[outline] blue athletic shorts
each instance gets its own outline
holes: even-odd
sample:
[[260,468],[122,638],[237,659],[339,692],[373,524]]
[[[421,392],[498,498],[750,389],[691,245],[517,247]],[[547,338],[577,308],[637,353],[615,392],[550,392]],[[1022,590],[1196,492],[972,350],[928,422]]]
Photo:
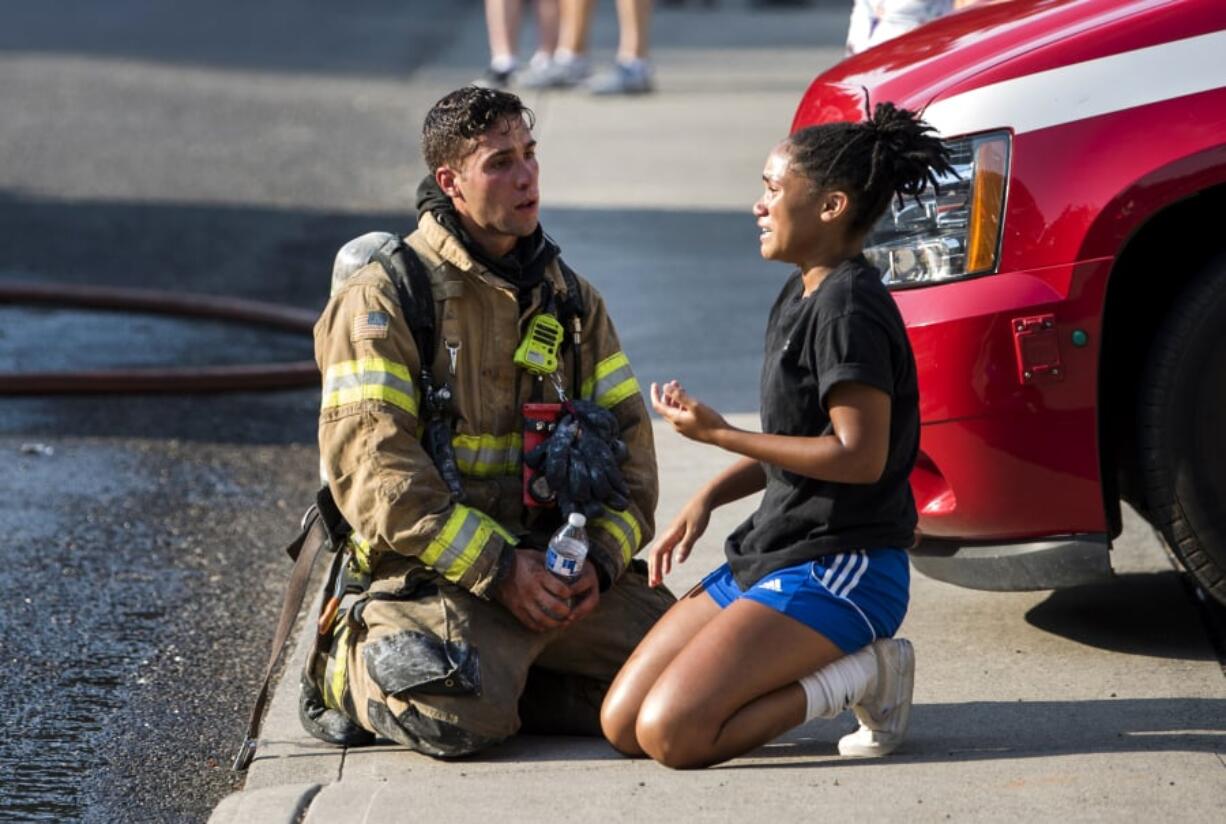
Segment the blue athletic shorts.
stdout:
[[877,638],[893,636],[901,624],[909,602],[909,564],[906,552],[899,549],[886,548],[841,552],[769,573],[747,590],[741,590],[726,563],[707,575],[700,584],[722,609],[738,599],[748,598],[772,608],[814,629],[849,654],[867,645]]

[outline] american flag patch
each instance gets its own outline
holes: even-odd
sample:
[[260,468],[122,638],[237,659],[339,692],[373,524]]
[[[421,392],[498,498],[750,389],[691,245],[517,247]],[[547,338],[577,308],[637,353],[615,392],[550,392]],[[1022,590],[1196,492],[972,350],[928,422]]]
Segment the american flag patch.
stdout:
[[355,316],[352,323],[351,340],[356,341],[383,338],[387,337],[389,326],[389,317],[385,312],[365,312]]

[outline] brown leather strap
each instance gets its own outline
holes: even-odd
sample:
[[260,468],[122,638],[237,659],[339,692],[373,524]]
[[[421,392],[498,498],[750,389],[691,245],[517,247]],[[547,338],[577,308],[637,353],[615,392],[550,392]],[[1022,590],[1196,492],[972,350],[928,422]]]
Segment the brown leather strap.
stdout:
[[249,721],[246,736],[231,768],[236,772],[245,771],[253,758],[263,712],[268,698],[272,675],[281,661],[290,634],[302,605],[315,562],[322,549],[329,546],[329,536],[318,509],[313,505],[305,516],[302,532],[286,550],[295,559],[276,630],[272,641],[269,661]]

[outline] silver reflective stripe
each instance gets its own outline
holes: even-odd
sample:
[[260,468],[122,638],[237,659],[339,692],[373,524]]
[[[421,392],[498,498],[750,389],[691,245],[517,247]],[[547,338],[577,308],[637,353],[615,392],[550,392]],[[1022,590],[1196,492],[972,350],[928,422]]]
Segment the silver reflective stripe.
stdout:
[[323,394],[328,394],[336,391],[370,385],[381,385],[396,389],[410,396],[415,392],[412,383],[387,372],[364,372],[359,374],[345,374],[329,376],[323,387]]
[[638,383],[629,362],[597,380],[591,396],[594,401],[602,407],[609,408],[615,406],[622,401],[640,391]]
[[[519,469],[521,450],[521,438],[512,436],[488,437],[484,436],[456,436],[453,441],[456,457],[461,473],[486,477],[494,475],[512,474]],[[473,445],[474,440],[478,443]]]
[[475,511],[469,510],[459,531],[451,541],[448,546],[432,565],[437,570],[445,574],[454,564],[468,546],[474,537],[480,525],[480,518]]

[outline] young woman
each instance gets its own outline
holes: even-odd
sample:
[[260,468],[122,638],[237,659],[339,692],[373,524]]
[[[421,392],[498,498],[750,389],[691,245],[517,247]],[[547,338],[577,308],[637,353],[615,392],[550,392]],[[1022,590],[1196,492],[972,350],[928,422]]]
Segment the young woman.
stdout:
[[909,568],[905,550],[912,543],[917,517],[908,479],[918,451],[919,423],[916,369],[902,319],[878,272],[861,255],[865,235],[895,197],[915,196],[950,167],[945,148],[917,115],[884,102],[864,122],[823,125],[799,131],[773,149],[764,169],[765,192],[755,206],[762,257],[796,265],[770,313],[761,383],[762,434],[738,430],[674,381],[650,388],[654,408],[683,435],[744,456],[695,495],[649,550],[650,582],[656,586],[676,562],[684,561],[716,507],[765,489],[760,508],[726,539],[727,560],[665,614],[620,671],[601,708],[604,733],[617,750],[680,768],[708,766],[747,752],[810,719],[853,709],[861,727],[838,743],[843,755],[885,756],[900,744],[908,722],[915,660],[909,641],[893,639],[908,605]]

